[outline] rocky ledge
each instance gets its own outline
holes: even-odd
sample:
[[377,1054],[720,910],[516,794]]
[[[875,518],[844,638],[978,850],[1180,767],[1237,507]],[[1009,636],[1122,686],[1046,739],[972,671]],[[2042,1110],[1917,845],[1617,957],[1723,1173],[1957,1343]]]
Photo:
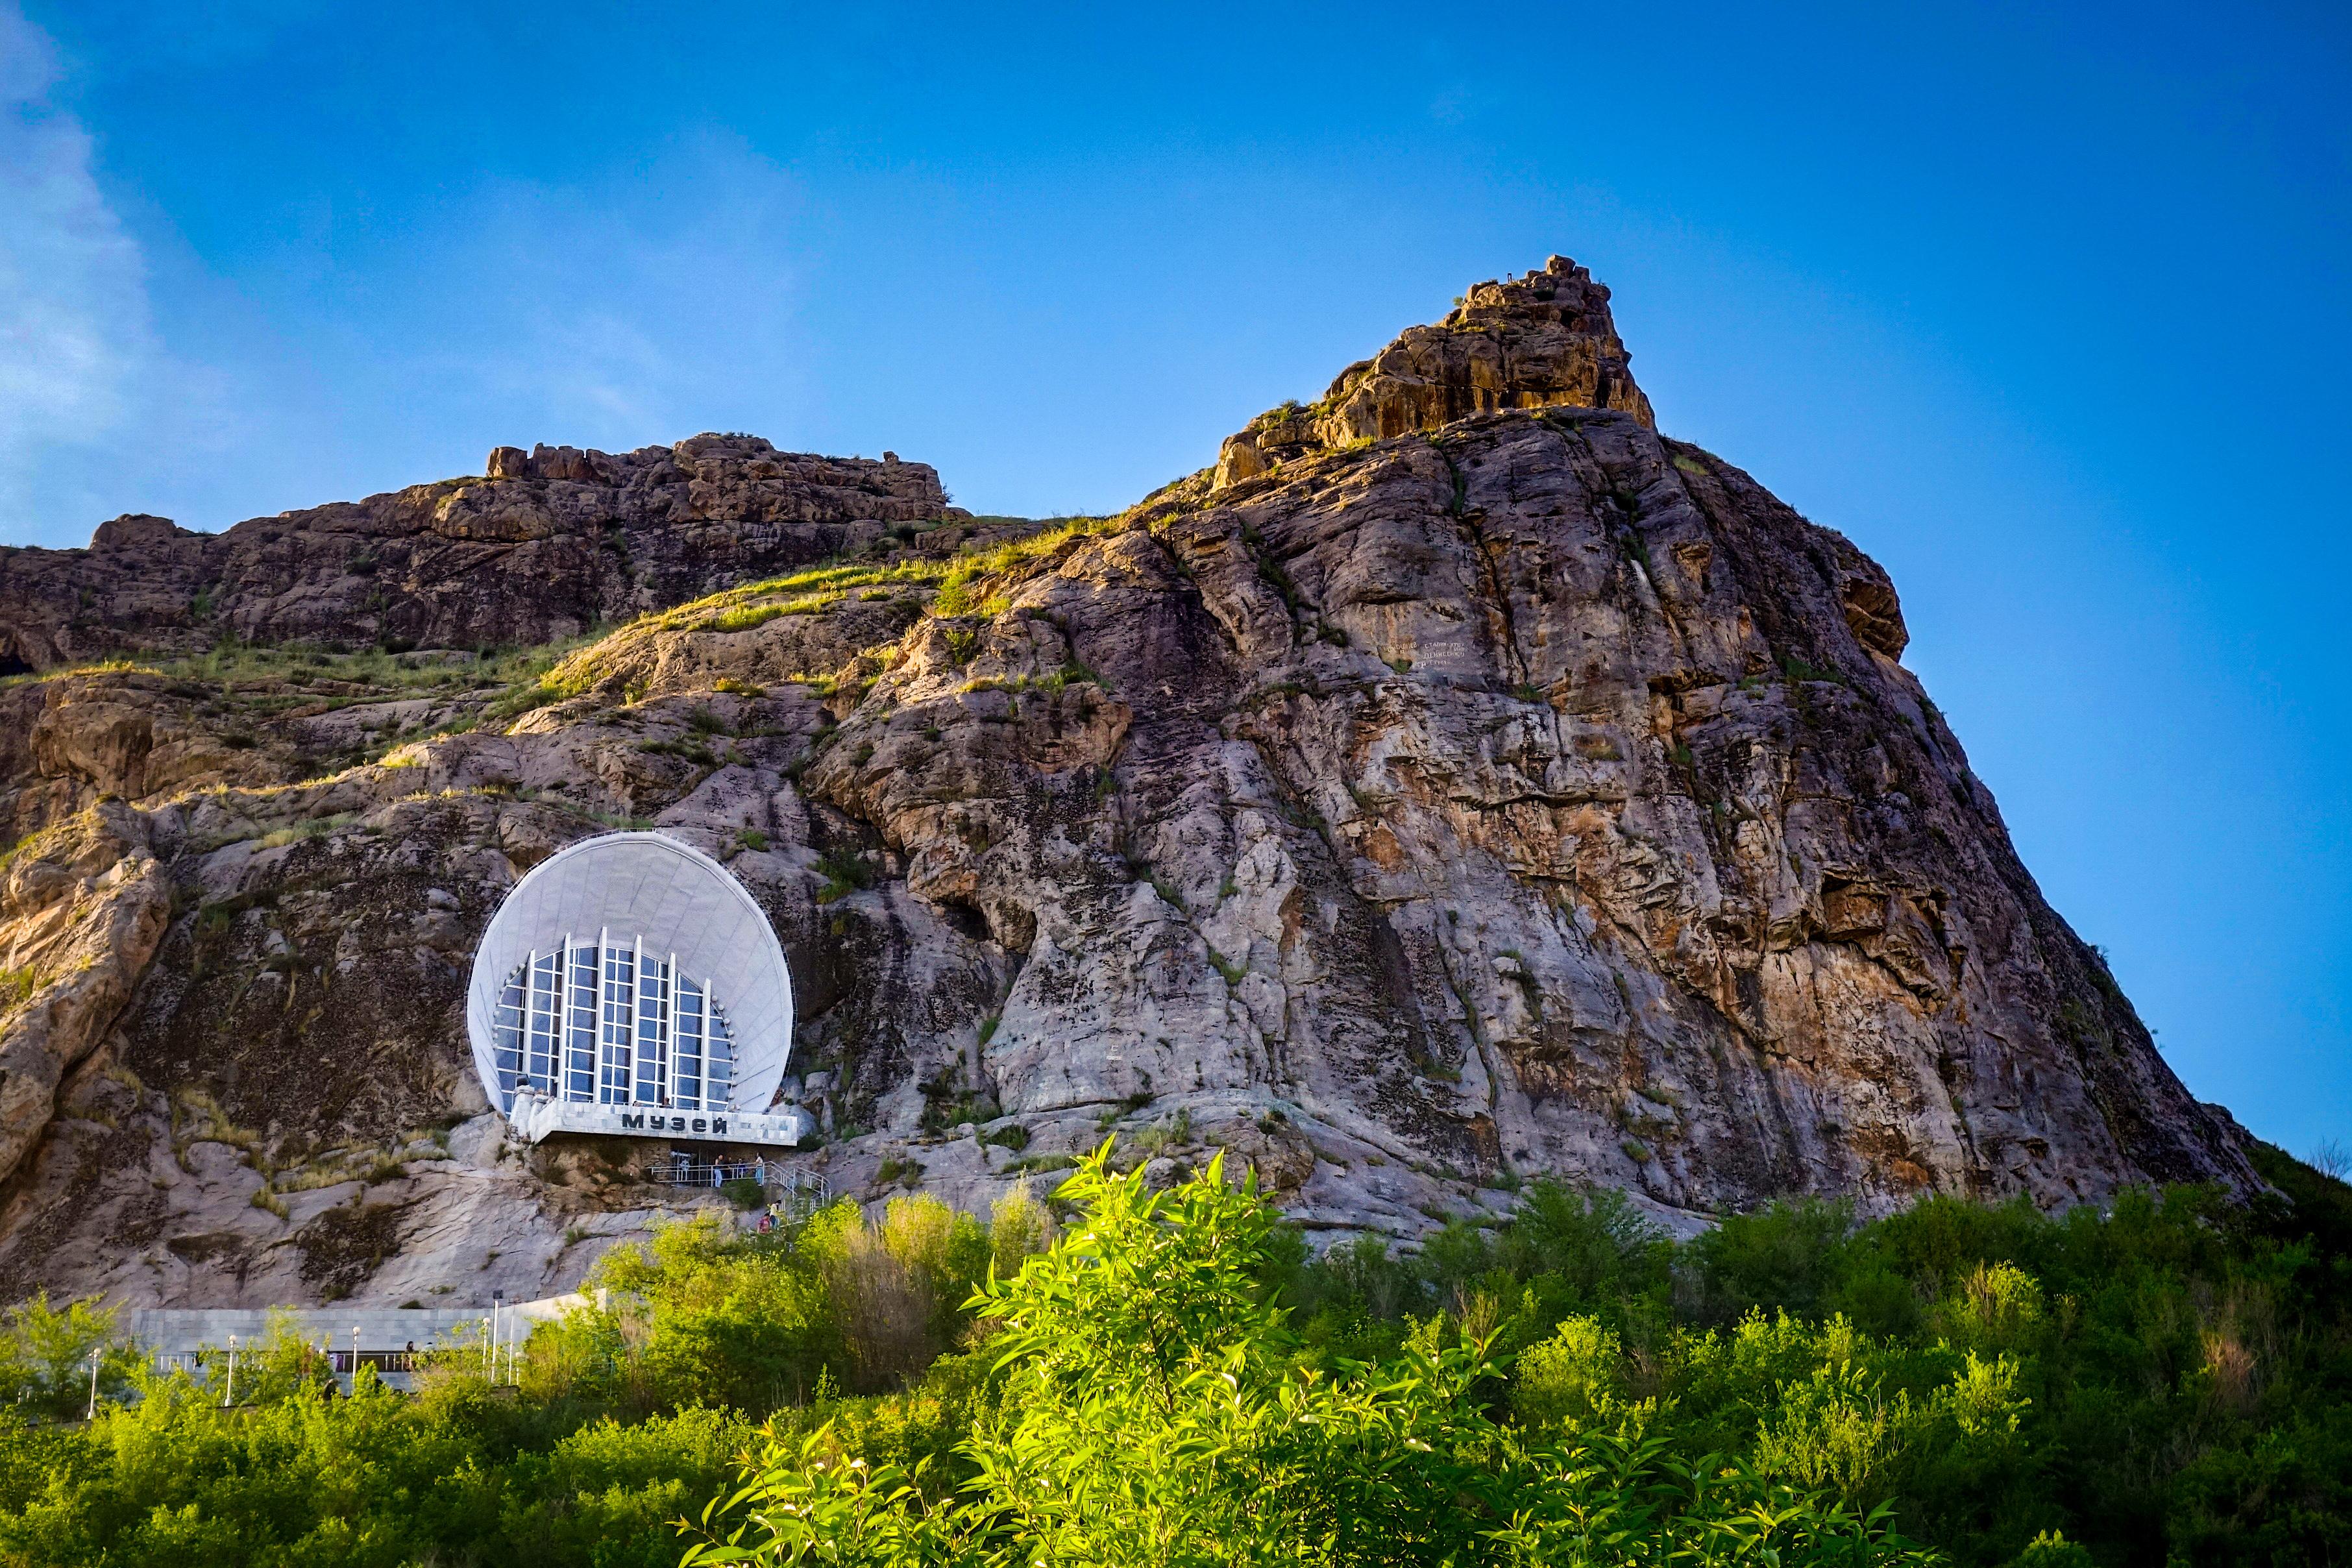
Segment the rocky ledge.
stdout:
[[42,671],[126,650],[191,653],[227,637],[259,643],[309,642],[321,647],[467,647],[542,643],[864,545],[890,530],[958,516],[929,465],[782,453],[758,437],[709,435],[619,455],[569,447],[494,448],[484,477],[442,480],[367,499],[247,521],[215,536],[187,531],[163,518],[131,514],[100,525],[87,550],[0,549],[0,674]]

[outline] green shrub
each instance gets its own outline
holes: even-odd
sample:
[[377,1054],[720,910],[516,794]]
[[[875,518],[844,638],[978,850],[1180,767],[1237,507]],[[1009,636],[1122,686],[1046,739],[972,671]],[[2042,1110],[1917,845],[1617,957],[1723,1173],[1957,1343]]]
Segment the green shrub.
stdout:
[[1200,1177],[1163,1193],[1111,1172],[1107,1142],[1056,1194],[1085,1210],[1084,1225],[1008,1278],[994,1274],[974,1301],[998,1331],[990,1345],[1005,1383],[997,1419],[976,1426],[960,1449],[973,1476],[963,1490],[927,1497],[923,1469],[848,1450],[834,1426],[770,1441],[745,1466],[745,1486],[705,1516],[706,1533],[685,1563],[1052,1563],[1056,1564],[1474,1563],[1504,1564],[1687,1560],[1879,1564],[1922,1561],[1872,1519],[1746,1470],[1683,1470],[1658,1447],[1593,1431],[1536,1445],[1488,1417],[1476,1391],[1500,1373],[1481,1343],[1428,1323],[1384,1364],[1299,1377],[1284,1311],[1263,1301],[1256,1277],[1278,1249],[1279,1220],[1251,1181],[1229,1187],[1218,1156]]
[[1814,666],[1797,654],[1785,655],[1782,663],[1782,670],[1788,680],[1794,683],[1826,683],[1843,686],[1846,684],[1845,677],[1837,669]]
[[509,1500],[500,1510],[499,1532],[518,1553],[510,1561],[526,1563],[582,1563],[602,1568],[669,1568],[678,1554],[674,1521],[694,1510],[725,1479],[733,1458],[751,1443],[754,1429],[747,1419],[731,1412],[693,1406],[672,1415],[654,1415],[629,1425],[606,1416],[559,1438],[550,1450],[518,1455],[506,1487]]
[[2067,1541],[2063,1531],[2047,1531],[2035,1537],[2013,1561],[2012,1568],[2096,1568],[2096,1559],[2083,1546]]
[[1533,1428],[1611,1426],[1623,1401],[1623,1363],[1619,1338],[1594,1319],[1579,1317],[1562,1322],[1552,1337],[1529,1347],[1518,1358],[1513,1404],[1523,1420]]
[[852,850],[831,850],[818,858],[816,870],[824,880],[814,899],[819,905],[831,903],[872,885],[876,877],[875,868],[863,855]]

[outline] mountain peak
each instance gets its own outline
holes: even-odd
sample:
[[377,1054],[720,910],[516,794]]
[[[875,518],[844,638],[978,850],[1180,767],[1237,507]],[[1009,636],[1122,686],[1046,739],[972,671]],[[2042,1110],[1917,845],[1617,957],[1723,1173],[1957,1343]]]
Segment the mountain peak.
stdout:
[[1627,369],[1630,355],[1617,333],[1609,307],[1610,290],[1573,259],[1556,255],[1521,277],[1473,284],[1441,322],[1409,328],[1378,354],[1346,367],[1311,408],[1290,404],[1267,412],[1223,444],[1216,473],[1219,487],[1257,475],[1290,453],[1435,429],[1479,414],[1505,409],[1569,406],[1622,411],[1654,429],[1652,408]]

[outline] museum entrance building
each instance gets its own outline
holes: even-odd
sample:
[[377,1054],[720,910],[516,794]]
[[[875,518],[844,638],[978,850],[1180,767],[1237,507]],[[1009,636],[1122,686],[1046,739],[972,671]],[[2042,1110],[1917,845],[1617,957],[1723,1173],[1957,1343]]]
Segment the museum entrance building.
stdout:
[[711,858],[659,832],[622,832],[580,841],[550,857],[517,882],[491,921],[474,958],[466,1016],[476,1068],[491,1103],[534,1143],[557,1131],[796,1146],[814,1127],[799,1106],[772,1106],[790,1054],[793,1017],[791,974],[769,918],[737,879]]

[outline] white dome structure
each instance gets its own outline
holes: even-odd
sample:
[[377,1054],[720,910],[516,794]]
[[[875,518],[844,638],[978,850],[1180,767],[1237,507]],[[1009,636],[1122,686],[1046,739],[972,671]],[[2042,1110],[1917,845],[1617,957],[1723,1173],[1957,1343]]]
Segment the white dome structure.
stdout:
[[535,1142],[553,1131],[722,1139],[739,1142],[797,1143],[810,1121],[797,1107],[769,1111],[789,1057],[794,1007],[789,970],[769,918],[737,879],[709,856],[657,832],[619,832],[580,841],[559,851],[521,878],[495,913],[477,951],[467,999],[467,1026],[478,1072],[491,1103]]

